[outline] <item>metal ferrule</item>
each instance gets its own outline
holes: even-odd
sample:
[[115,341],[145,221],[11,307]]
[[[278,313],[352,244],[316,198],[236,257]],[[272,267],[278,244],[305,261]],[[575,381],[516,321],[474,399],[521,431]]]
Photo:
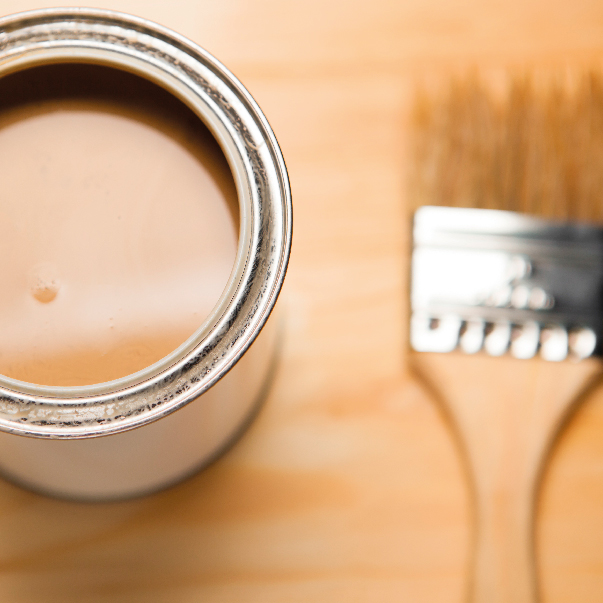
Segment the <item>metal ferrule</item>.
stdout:
[[424,207],[416,212],[413,230],[411,301],[411,346],[418,351],[449,352],[459,348],[467,353],[484,352],[493,356],[509,353],[518,358],[526,359],[539,355],[547,360],[560,361],[570,356],[579,360],[600,353],[600,340],[603,324],[603,229],[587,225],[555,222],[504,211],[439,207]]

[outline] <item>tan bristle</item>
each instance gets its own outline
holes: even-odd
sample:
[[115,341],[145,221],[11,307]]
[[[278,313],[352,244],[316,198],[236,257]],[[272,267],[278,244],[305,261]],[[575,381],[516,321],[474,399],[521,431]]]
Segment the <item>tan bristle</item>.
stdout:
[[418,93],[413,114],[413,166],[410,182],[410,199],[413,210],[422,205],[435,205],[503,209],[552,218],[603,222],[603,74],[591,71],[579,78],[577,86],[571,91],[558,84],[536,88],[528,77],[511,77],[507,94],[501,98],[476,77],[452,82],[443,96]]

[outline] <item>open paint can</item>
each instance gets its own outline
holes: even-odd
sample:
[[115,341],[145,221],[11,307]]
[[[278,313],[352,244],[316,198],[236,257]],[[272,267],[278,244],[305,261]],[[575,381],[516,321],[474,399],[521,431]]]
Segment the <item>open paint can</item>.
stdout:
[[[0,19],[0,79],[52,65],[78,65],[78,69],[97,68],[131,74],[161,88],[184,105],[208,128],[228,163],[238,198],[238,244],[233,268],[212,310],[191,336],[174,350],[152,364],[115,379],[79,385],[42,385],[8,374],[0,376],[0,474],[17,483],[50,495],[91,500],[119,499],[152,492],[183,479],[217,457],[238,435],[249,421],[266,388],[274,363],[278,337],[276,319],[269,319],[282,286],[290,251],[292,227],[291,195],[284,161],[273,133],[257,104],[237,79],[211,55],[187,39],[146,20],[104,10],[74,9],[43,9]],[[33,288],[37,302],[51,304],[59,286],[51,269],[42,267]],[[157,282],[157,287],[170,289],[169,279]]]

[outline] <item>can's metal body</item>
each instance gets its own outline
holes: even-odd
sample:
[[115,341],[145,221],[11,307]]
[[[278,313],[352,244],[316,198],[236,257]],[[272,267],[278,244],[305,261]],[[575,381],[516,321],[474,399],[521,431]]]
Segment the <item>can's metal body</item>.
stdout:
[[112,382],[80,387],[47,387],[24,383],[0,376],[0,472],[26,486],[56,495],[92,499],[115,499],[149,492],[178,481],[215,457],[234,438],[250,418],[268,378],[276,345],[276,324],[268,320],[279,293],[289,257],[292,222],[290,190],[284,162],[273,133],[256,103],[233,75],[208,53],[179,35],[147,21],[109,11],[85,9],[50,9],[24,13],[0,20],[0,76],[34,66],[63,62],[100,64],[135,73],[163,87],[187,104],[211,130],[228,160],[236,184],[240,208],[240,231],[237,257],[228,284],[210,316],[191,338],[166,358],[140,372]]

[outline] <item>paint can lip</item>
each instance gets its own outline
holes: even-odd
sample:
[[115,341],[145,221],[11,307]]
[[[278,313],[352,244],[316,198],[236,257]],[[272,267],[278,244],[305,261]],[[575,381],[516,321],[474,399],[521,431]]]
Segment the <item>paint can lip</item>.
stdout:
[[47,438],[83,438],[112,434],[135,428],[169,414],[201,395],[229,371],[252,343],[261,330],[274,306],[283,282],[291,249],[292,221],[291,193],[284,160],[274,134],[257,104],[236,77],[209,53],[184,37],[150,21],[110,10],[75,8],[57,8],[29,11],[0,19],[0,76],[40,65],[62,63],[92,63],[132,72],[159,85],[188,105],[209,128],[220,145],[228,161],[236,184],[241,212],[239,243],[235,264],[228,283],[210,316],[191,338],[171,354],[144,370],[111,382],[79,387],[38,386],[0,376],[0,430],[23,435]]

